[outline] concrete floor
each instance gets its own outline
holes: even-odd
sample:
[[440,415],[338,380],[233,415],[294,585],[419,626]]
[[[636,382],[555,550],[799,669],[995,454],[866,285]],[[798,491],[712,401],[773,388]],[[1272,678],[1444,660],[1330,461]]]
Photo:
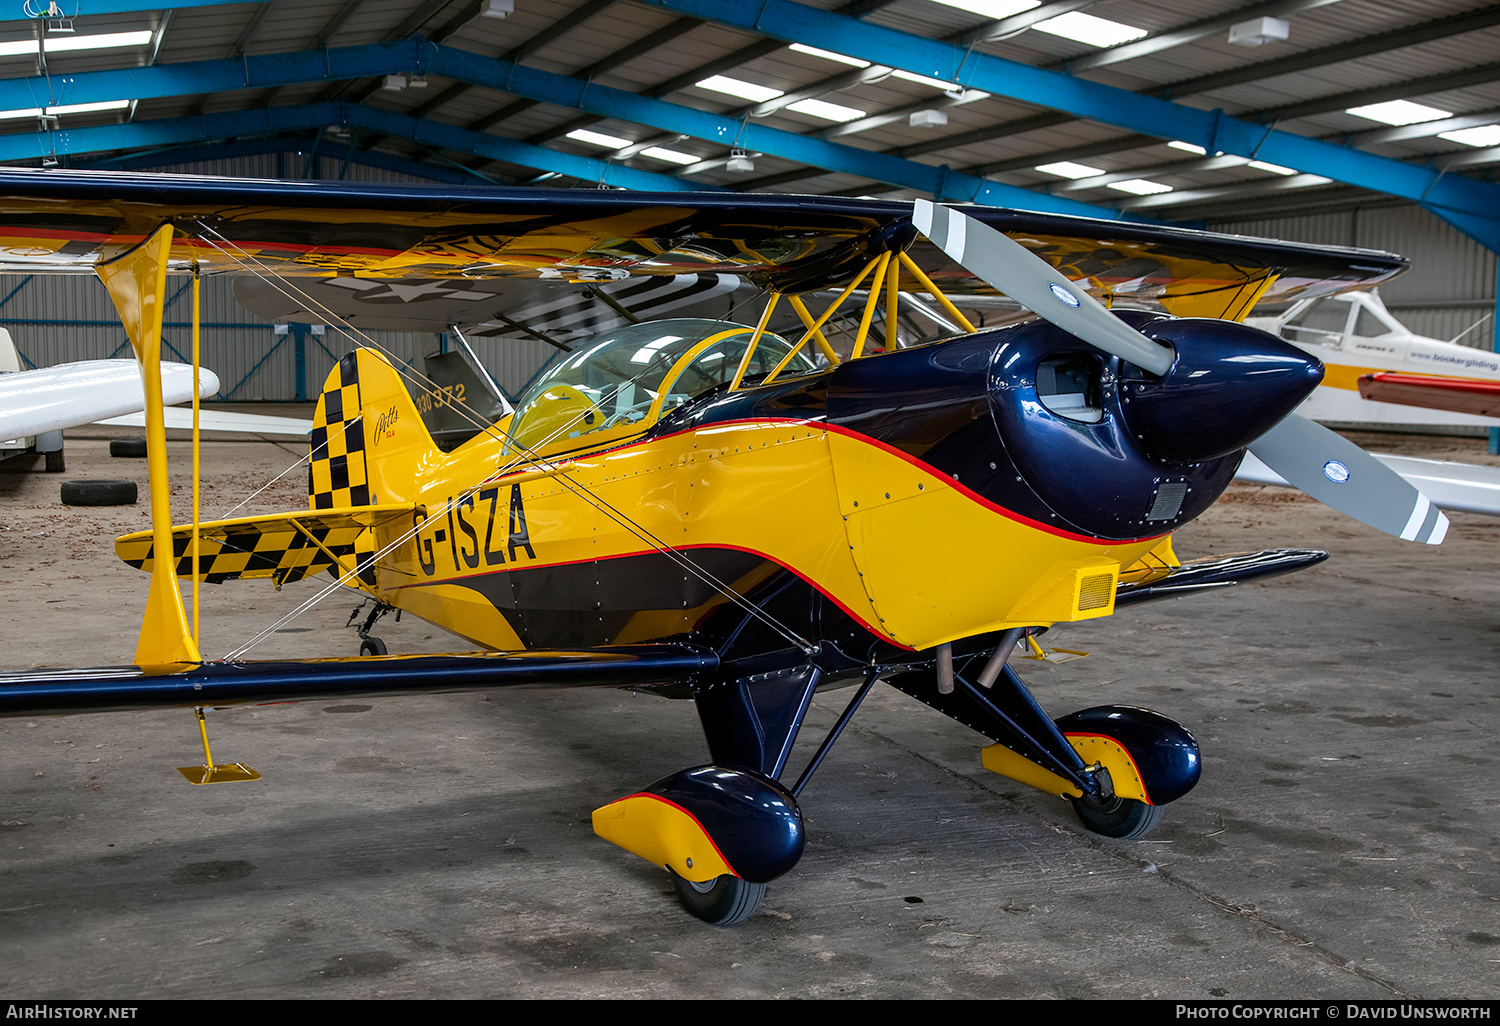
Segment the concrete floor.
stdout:
[[[252,707],[209,714],[216,757],[253,765],[265,780],[193,788],[172,768],[202,761],[190,711],[0,720],[0,991],[13,998],[334,997],[697,997],[1494,998],[1500,995],[1500,800],[1489,777],[1499,762],[1497,521],[1460,514],[1438,550],[1389,540],[1289,492],[1239,487],[1177,537],[1184,557],[1281,545],[1317,545],[1334,553],[1324,566],[1281,581],[1155,604],[1054,632],[1048,642],[1093,653],[1068,664],[1020,663],[1021,672],[1053,714],[1102,703],[1150,705],[1193,728],[1205,749],[1205,779],[1146,841],[1116,842],[1084,833],[1064,804],[982,770],[979,736],[887,688],[876,689],[804,797],[810,843],[801,865],[771,887],[762,913],[736,929],[709,928],[678,909],[663,873],[591,835],[592,808],[706,757],[692,705],[618,692],[528,692]],[[146,525],[145,506],[92,512],[58,505],[58,475],[0,474],[0,583],[7,587],[6,666],[128,663],[147,580],[112,557],[110,538]],[[313,592],[246,582],[206,590],[205,651],[220,654]],[[297,459],[296,445],[210,443],[209,517]],[[357,639],[342,626],[354,601],[339,594],[254,651],[259,656],[353,654]],[[108,459],[102,439],[69,438],[67,478],[144,476],[144,462]],[[409,619],[380,629],[394,653],[462,647],[441,631]],[[239,513],[301,507],[303,476],[296,471]],[[804,759],[849,695],[819,697],[800,748]],[[1481,441],[1414,440],[1452,456],[1482,453]]]

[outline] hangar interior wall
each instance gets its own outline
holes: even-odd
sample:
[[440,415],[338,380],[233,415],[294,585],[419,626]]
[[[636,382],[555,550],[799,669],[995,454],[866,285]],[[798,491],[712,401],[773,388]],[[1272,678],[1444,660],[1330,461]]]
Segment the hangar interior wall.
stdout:
[[1340,245],[1385,250],[1408,257],[1412,268],[1379,289],[1387,308],[1414,333],[1444,340],[1454,340],[1483,349],[1491,349],[1495,335],[1492,314],[1495,308],[1497,268],[1496,254],[1418,206],[1368,207],[1364,208],[1280,218],[1211,223],[1206,226],[1209,230],[1311,243]]

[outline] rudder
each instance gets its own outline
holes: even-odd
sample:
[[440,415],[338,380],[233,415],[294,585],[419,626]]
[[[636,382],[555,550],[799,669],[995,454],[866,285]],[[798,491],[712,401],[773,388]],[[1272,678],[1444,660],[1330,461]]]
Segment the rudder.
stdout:
[[356,351],[345,355],[330,373],[316,407],[311,435],[311,456],[309,466],[309,509],[341,508],[370,505],[369,475],[365,455],[365,436]]

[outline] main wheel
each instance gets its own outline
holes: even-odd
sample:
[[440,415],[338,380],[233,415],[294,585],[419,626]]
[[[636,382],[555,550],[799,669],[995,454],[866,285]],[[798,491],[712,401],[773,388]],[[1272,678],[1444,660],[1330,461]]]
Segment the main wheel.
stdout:
[[1079,798],[1069,798],[1075,813],[1086,828],[1093,832],[1120,839],[1137,839],[1145,836],[1158,824],[1164,814],[1163,806],[1149,805],[1142,801],[1117,797],[1101,798],[1086,795]]
[[360,643],[360,656],[379,656],[387,654],[387,647],[381,638],[371,636],[366,638]]
[[731,927],[749,918],[758,911],[764,899],[766,884],[751,883],[733,875],[724,875],[705,882],[689,881],[672,872],[672,878],[681,903],[687,911],[711,925]]

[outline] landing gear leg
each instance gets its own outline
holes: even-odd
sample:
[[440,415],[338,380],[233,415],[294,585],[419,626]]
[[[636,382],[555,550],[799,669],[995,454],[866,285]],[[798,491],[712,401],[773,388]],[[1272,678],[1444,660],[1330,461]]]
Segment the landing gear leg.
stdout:
[[[357,632],[361,640],[359,652],[360,656],[383,655],[387,654],[387,647],[381,639],[371,635],[371,631],[380,618],[393,611],[395,607],[377,600],[373,608],[358,627]],[[369,600],[352,610],[347,626],[353,626]],[[397,623],[400,618],[399,610],[397,612]]]

